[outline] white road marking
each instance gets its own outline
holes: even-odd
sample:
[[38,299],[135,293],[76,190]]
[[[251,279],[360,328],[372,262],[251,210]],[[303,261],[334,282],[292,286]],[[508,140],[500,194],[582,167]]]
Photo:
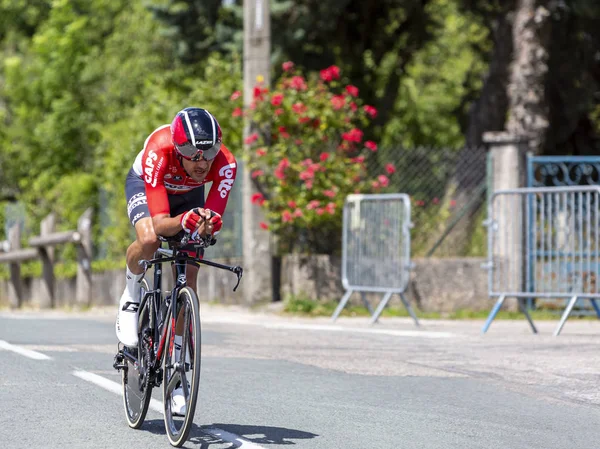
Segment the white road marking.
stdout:
[[358,333],[373,334],[380,334],[404,337],[440,338],[454,337],[456,335],[448,332],[410,330],[378,329],[369,329],[353,327],[346,327],[331,325],[303,324],[284,323],[267,323],[262,325],[269,329],[311,330]]
[[248,449],[265,449],[265,448],[247,440],[239,436],[223,430],[218,428],[210,427],[211,428],[202,427],[201,431],[216,437],[223,441],[225,441],[233,444],[235,448]]
[[[73,372],[73,375],[80,378],[84,380],[95,384],[109,391],[122,396],[122,388],[123,388],[121,384],[110,380],[96,374],[85,371],[79,370]],[[163,407],[162,402],[152,398],[150,401],[149,407],[153,410],[162,414],[163,412]]]
[[[206,428],[202,427],[201,430],[204,433],[209,434],[222,440],[233,444],[235,448],[248,449],[266,449],[239,436],[223,430],[212,427]],[[72,374],[81,379],[92,383],[118,395],[122,395],[122,385],[118,383],[93,373],[81,370],[75,370]],[[148,407],[159,413],[163,414],[163,402],[152,398]]]
[[52,358],[37,351],[30,350],[19,346],[13,345],[3,340],[0,340],[0,349],[11,351],[32,359],[37,360],[49,360]]

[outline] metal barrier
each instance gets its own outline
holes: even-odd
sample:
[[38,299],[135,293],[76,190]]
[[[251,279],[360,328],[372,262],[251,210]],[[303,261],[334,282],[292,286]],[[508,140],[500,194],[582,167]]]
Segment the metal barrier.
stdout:
[[520,310],[524,313],[534,333],[538,333],[523,301],[530,298],[569,299],[554,335],[559,335],[578,299],[589,299],[600,319],[600,310],[596,302],[600,295],[597,280],[600,276],[600,186],[568,187],[524,188],[499,191],[492,193],[488,206],[488,261],[485,267],[489,269],[488,281],[489,297],[499,297],[483,328],[485,334],[507,296],[517,298]]
[[[410,253],[410,238],[411,218],[410,197],[405,194],[372,194],[370,195],[350,195],[346,198],[343,216],[342,267],[342,283],[346,291],[332,317],[334,322],[347,303],[353,292],[359,292],[363,302],[372,316],[371,323],[375,323],[392,296],[396,292],[416,324],[419,325],[418,319],[404,295],[408,286],[411,266]],[[381,293],[385,294],[374,312],[365,296],[366,292]]]

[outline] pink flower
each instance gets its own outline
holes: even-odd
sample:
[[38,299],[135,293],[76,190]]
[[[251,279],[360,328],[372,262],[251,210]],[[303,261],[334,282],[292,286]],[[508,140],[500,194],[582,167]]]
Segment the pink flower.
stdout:
[[388,174],[392,174],[396,171],[395,167],[392,163],[388,163],[385,165],[385,169]]
[[297,208],[297,210],[296,208],[293,214],[294,219],[295,218],[303,216],[303,213],[301,209]]
[[329,82],[335,79],[339,79],[340,77],[340,70],[337,66],[333,65],[329,67],[320,71],[320,75],[321,79],[325,82]]
[[314,172],[311,170],[305,170],[299,174],[299,177],[300,179],[305,181],[310,180],[314,178]]
[[373,180],[371,184],[374,189],[376,189],[380,188],[380,186],[378,182]]
[[355,102],[351,102],[349,106],[350,106],[351,111],[355,112],[357,110],[357,106]]
[[308,203],[307,208],[308,210],[312,210],[318,208],[320,204],[321,203],[317,200],[313,200]]
[[289,168],[291,164],[290,163],[288,158],[283,158],[280,162],[278,166],[279,167],[282,169],[284,169]]
[[335,213],[336,206],[335,203],[331,202],[327,204],[326,209],[327,212],[332,215]]
[[366,141],[364,146],[373,152],[377,151],[377,147],[378,148],[376,143],[372,141]]
[[329,155],[329,154],[324,152],[320,154],[320,161],[324,162],[325,161],[328,159]]
[[387,187],[389,184],[389,180],[387,176],[383,175],[379,175],[378,178],[379,183],[381,186],[382,187]]
[[292,105],[292,110],[297,114],[302,114],[308,110],[307,106],[300,102],[298,102]]
[[425,205],[425,201],[422,200],[418,200],[414,203],[418,206],[421,207]]
[[259,157],[265,156],[266,154],[267,153],[265,148],[260,148],[256,150],[256,155]]
[[289,200],[287,204],[288,206],[289,207],[291,208],[289,209],[295,209],[297,206],[296,202],[292,200],[290,202]]
[[317,208],[316,211],[315,211],[317,215],[323,215],[325,211],[325,209],[323,208]]
[[362,164],[364,162],[365,158],[364,156],[358,156],[356,157],[351,159],[351,162],[356,163]]
[[234,101],[241,97],[241,91],[236,91],[231,95],[230,100],[233,101]]
[[348,85],[347,87],[346,85],[346,90],[349,95],[353,97],[357,97],[359,93],[359,89],[356,87],[352,85]]
[[312,121],[310,120],[312,119],[306,116],[301,116],[303,117],[299,117],[298,122],[302,124],[305,123]]
[[285,210],[282,214],[282,220],[284,223],[292,221],[293,218],[292,215],[289,210]]
[[260,222],[259,225],[263,230],[268,230],[269,228],[268,224],[264,222]]
[[242,109],[240,107],[236,107],[233,111],[232,113],[232,117],[238,117],[243,115]]
[[345,97],[342,95],[334,95],[331,99],[331,103],[334,110],[338,110],[344,107],[345,103]]
[[279,130],[280,136],[283,138],[289,138],[290,136],[285,127],[281,126],[280,125]]
[[433,204],[437,204],[435,205],[439,204],[439,198],[435,197],[433,199]]
[[296,76],[292,77],[289,83],[290,87],[298,91],[303,91],[307,90],[307,86],[305,80],[302,76]]
[[312,189],[313,185],[313,180],[311,179],[305,181],[305,186],[308,190]]
[[322,192],[324,195],[330,198],[334,198],[336,195],[336,193],[332,190],[326,190]]
[[260,193],[256,193],[251,196],[251,200],[252,204],[257,204],[262,200],[264,199],[264,196]]
[[283,94],[277,93],[279,94],[274,94],[271,99],[271,104],[274,106],[279,106],[283,102],[284,96]]
[[258,135],[257,133],[253,133],[246,138],[244,142],[246,144],[251,144],[258,140]]
[[284,110],[280,108],[279,108],[274,111],[274,113],[277,117],[278,116],[284,113]]
[[259,176],[261,176],[265,173],[261,170],[256,170],[251,173],[251,175],[252,179],[256,179]]
[[268,89],[264,88],[261,89],[259,86],[255,86],[253,90],[253,98],[257,101],[262,101],[264,98],[264,94],[268,92]]
[[299,146],[302,145],[303,142],[302,139],[295,139],[294,143]]
[[357,143],[361,142],[363,136],[363,132],[360,130],[356,128],[353,129],[346,133],[342,133],[342,139],[347,141],[350,142],[357,142]]
[[363,108],[363,109],[371,118],[375,118],[377,115],[377,111],[375,107],[369,105],[365,105]]
[[282,67],[283,71],[288,72],[292,71],[294,67],[294,63],[290,61],[289,61],[282,63]]
[[451,200],[450,202],[450,206],[453,207],[457,206],[456,205],[456,200]]

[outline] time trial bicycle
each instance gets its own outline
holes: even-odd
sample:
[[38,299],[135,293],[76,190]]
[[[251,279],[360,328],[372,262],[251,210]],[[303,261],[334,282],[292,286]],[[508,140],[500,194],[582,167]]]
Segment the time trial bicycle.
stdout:
[[[178,448],[185,443],[193,423],[199,387],[201,352],[201,337],[199,304],[196,292],[187,286],[186,267],[188,261],[230,271],[237,275],[237,282],[233,290],[237,290],[244,271],[240,266],[230,266],[202,259],[204,249],[217,241],[211,236],[199,237],[199,241],[189,242],[189,233],[182,237],[158,238],[168,243],[169,249],[159,248],[152,259],[140,261],[145,273],[154,266],[152,289],[143,276],[140,296],[137,348],[121,347],[115,356],[113,367],[121,372],[125,413],[128,425],[135,429],[142,427],[149,406],[153,388],[162,386],[165,428],[170,444]],[[169,292],[162,292],[162,264],[168,262],[175,266],[175,280],[173,289]],[[182,388],[185,401],[185,411],[177,416],[172,409],[172,395],[176,388]],[[176,331],[182,336],[180,351],[174,351]],[[195,255],[189,254],[182,249],[189,243],[194,245]]]

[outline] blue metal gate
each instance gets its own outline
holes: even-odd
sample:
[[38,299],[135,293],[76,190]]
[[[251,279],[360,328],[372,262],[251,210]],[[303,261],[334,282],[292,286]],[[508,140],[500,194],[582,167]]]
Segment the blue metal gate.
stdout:
[[[555,187],[600,185],[600,156],[536,156],[529,154],[527,158],[527,187]],[[532,229],[528,229],[528,250],[529,280],[530,291],[536,291],[533,263],[538,260],[544,250],[535,240]],[[564,267],[558,267],[559,271],[567,271],[570,276],[592,276],[596,279],[600,279],[600,271],[593,273],[583,273],[575,272],[573,267],[568,265]],[[529,204],[529,223],[532,223],[531,216],[533,212],[533,204]],[[582,309],[588,303],[580,300],[576,306]],[[526,302],[529,309],[533,308],[533,300],[531,299]],[[545,267],[544,270],[554,271],[557,267]],[[547,254],[549,261],[557,254]],[[573,209],[577,209],[577,205],[573,205]]]

